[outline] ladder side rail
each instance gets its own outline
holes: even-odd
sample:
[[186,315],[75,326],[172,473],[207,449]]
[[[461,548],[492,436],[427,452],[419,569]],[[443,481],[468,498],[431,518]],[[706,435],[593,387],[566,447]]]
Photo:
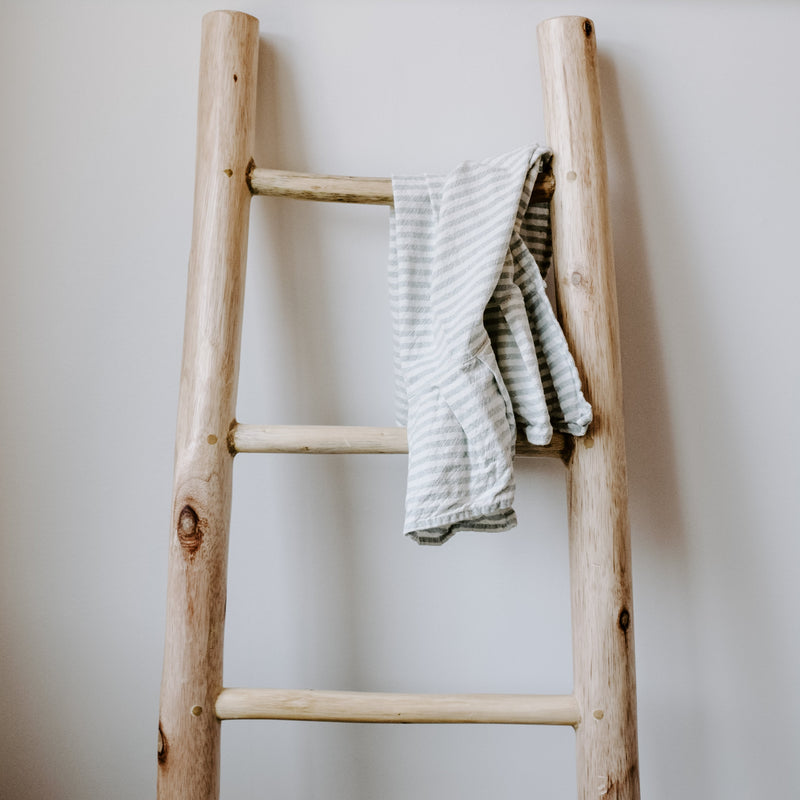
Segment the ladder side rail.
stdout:
[[222,11],[207,14],[203,19],[199,87],[195,194],[175,455],[174,487],[168,563],[166,636],[160,706],[158,752],[158,797],[162,800],[216,800],[219,794],[220,724],[214,704],[222,686],[223,643],[233,456],[227,446],[227,434],[235,418],[250,194],[246,179],[254,144],[258,43],[258,20],[246,14]]
[[568,466],[567,486],[569,523],[574,689],[582,721],[576,727],[577,792],[581,800],[606,795],[625,800],[639,800],[639,787],[630,547],[617,305],[594,25],[584,17],[559,17],[539,24],[538,35],[547,137],[554,153],[555,192],[552,200],[556,295],[562,324],[594,411],[594,420],[586,437],[576,437]]

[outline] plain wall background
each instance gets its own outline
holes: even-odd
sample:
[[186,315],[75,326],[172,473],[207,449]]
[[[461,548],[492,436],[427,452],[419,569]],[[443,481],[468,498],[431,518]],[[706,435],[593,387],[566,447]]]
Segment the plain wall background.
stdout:
[[[644,797],[743,800],[800,794],[799,578],[798,293],[800,7],[792,3],[322,2],[275,0],[242,6],[261,20],[257,161],[261,166],[364,175],[447,170],[463,158],[490,156],[544,136],[534,25],[550,16],[577,12],[594,18],[600,50],[622,332],[632,524],[642,787]],[[207,2],[5,2],[0,3],[0,355],[0,476],[2,539],[0,558],[0,797],[16,800],[153,797],[173,442],[192,204],[199,33]],[[564,484],[560,465],[541,460],[518,462],[518,530],[497,537],[462,534],[440,549],[420,548],[401,536],[405,458],[245,456],[237,458],[225,667],[225,684],[405,691],[570,692],[571,670]],[[389,319],[385,273],[388,211],[264,199],[253,200],[239,414],[242,422],[393,424]],[[575,793],[571,730],[478,726],[369,726],[242,722],[223,728],[223,798],[404,798],[569,797]]]

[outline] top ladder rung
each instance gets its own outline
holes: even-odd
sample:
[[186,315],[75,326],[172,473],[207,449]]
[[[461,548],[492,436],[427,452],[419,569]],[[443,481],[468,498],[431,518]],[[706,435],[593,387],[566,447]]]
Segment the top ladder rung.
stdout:
[[[309,200],[382,205],[393,205],[392,180],[388,178],[360,177],[310,174],[288,171],[252,167],[248,173],[248,184],[252,193],[256,195],[278,196]],[[549,201],[552,196],[555,184],[552,172],[546,171],[538,175],[531,197],[531,202],[540,202]]]
[[[400,454],[408,452],[406,428],[400,427],[324,426],[267,425],[237,424],[232,427],[228,437],[229,450],[234,453],[306,453],[329,454]],[[531,445],[521,435],[517,437],[516,452],[517,456],[541,456],[559,458],[567,458],[572,446],[572,437],[556,432],[548,445]]]

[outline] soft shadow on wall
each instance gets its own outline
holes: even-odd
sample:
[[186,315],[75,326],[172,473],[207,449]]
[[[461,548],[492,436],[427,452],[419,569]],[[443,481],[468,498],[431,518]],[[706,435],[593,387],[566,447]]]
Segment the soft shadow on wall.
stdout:
[[[617,67],[610,55],[601,51],[599,57],[619,310],[623,374],[636,619],[637,675],[640,726],[649,736],[639,740],[644,777],[668,762],[654,754],[670,752],[670,763],[678,763],[693,796],[706,796],[698,787],[710,785],[702,744],[706,736],[697,684],[690,679],[698,668],[697,628],[691,624],[693,587],[678,477],[663,348],[651,275],[652,264],[644,232],[636,169],[629,141],[632,134],[648,142],[650,159],[658,160],[658,139],[649,122],[648,105],[654,99],[636,86],[636,69],[624,67],[625,91],[620,91]],[[682,253],[678,236],[674,242],[676,262],[689,263],[690,253]],[[654,785],[675,785],[675,774],[653,777]],[[669,209],[676,213],[661,218],[679,227],[680,209]],[[665,192],[666,180],[652,184],[648,191]],[[662,663],[671,663],[670,676],[663,675]],[[661,195],[663,207],[671,206],[671,198]],[[686,307],[680,312],[691,318]]]

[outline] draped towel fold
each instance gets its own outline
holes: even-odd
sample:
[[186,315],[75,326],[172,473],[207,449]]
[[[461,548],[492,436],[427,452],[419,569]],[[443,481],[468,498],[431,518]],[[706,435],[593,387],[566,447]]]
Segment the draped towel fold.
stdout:
[[551,152],[533,145],[490,160],[463,163],[449,174],[393,178],[394,205],[390,218],[390,298],[392,311],[398,424],[407,426],[409,451],[405,533],[421,544],[441,544],[458,531],[504,531],[515,526],[513,458],[518,424],[531,444],[548,444],[554,429],[582,436],[591,420],[591,408],[582,395],[579,376],[547,296],[544,281],[551,259],[549,204],[529,202],[536,178]]

